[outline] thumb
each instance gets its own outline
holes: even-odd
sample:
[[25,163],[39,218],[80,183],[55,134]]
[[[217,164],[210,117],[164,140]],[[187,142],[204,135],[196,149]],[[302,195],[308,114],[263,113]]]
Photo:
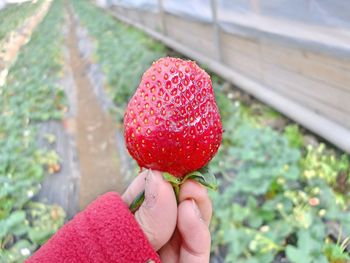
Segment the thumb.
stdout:
[[136,178],[132,184],[129,187],[123,196],[124,201],[130,204],[142,190],[144,186],[145,194],[145,199],[142,205],[135,213],[135,218],[155,250],[159,250],[163,245],[169,241],[175,229],[177,216],[177,206],[174,192],[171,185],[163,179],[163,177],[161,173],[157,171],[147,170]]

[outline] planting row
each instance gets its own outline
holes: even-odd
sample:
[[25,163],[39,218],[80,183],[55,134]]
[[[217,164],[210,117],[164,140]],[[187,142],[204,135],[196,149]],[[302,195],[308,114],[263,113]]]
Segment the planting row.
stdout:
[[5,21],[7,22],[2,22],[0,28],[0,43],[1,43],[3,39],[7,36],[7,34],[16,29],[24,22],[24,20],[34,13],[39,7],[43,2],[43,0],[39,0],[35,2],[35,3],[31,1],[21,4],[13,4],[9,5],[5,8],[0,11],[0,21]]
[[[6,84],[0,90],[0,152],[0,262],[19,262],[30,255],[38,246],[44,242],[64,223],[64,211],[59,207],[32,201],[33,196],[40,190],[40,184],[46,174],[53,173],[59,169],[59,159],[56,153],[49,149],[48,145],[55,140],[50,134],[39,134],[38,129],[43,122],[50,120],[56,120],[62,117],[65,101],[63,92],[58,85],[63,63],[62,52],[62,36],[61,31],[63,8],[61,1],[54,1],[49,12],[42,22],[34,32],[29,43],[23,47],[15,64],[10,68]],[[43,1],[38,1],[35,5],[27,4],[16,11],[12,10],[12,15],[5,21],[19,20]],[[47,146],[44,145],[39,146],[37,141],[45,141]],[[5,28],[1,23],[1,31]]]

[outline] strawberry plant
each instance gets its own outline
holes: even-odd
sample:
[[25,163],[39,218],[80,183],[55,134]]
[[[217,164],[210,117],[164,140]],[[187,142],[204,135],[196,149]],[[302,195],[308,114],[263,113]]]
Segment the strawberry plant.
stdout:
[[0,32],[0,46],[2,41],[5,37],[6,37],[9,32],[16,29],[23,23],[26,18],[35,13],[35,12],[38,8],[43,2],[43,0],[39,0],[39,1],[32,2],[32,1],[19,4],[10,4],[0,11],[0,21],[6,21],[3,23],[1,23]]
[[[336,180],[337,174],[348,173],[349,169],[348,158],[344,155],[338,158],[331,150],[325,151],[322,144],[319,149],[298,147],[290,142],[290,138],[267,127],[256,126],[256,122],[251,123],[245,112],[242,113],[240,103],[226,108],[231,117],[224,120],[223,126],[226,131],[223,138],[223,146],[213,161],[215,172],[221,175],[219,181],[220,193],[212,193],[215,210],[212,226],[213,238],[213,253],[219,257],[224,257],[226,262],[272,262],[280,258],[286,257],[292,262],[337,262],[333,254],[336,246],[329,235],[328,224],[335,224],[342,228],[345,236],[349,235],[348,203],[349,199],[346,195],[342,194],[340,200],[339,193],[333,184]],[[343,246],[342,259],[349,256]],[[314,175],[306,177],[305,173]]]
[[61,73],[62,61],[61,53],[62,45],[61,29],[62,15],[62,1],[55,1],[46,17],[34,32],[29,43],[23,47],[16,61],[9,70],[7,82],[0,90],[0,109],[1,113],[0,126],[0,262],[21,262],[27,257],[41,244],[46,240],[62,225],[64,218],[64,212],[62,208],[33,202],[32,199],[40,188],[40,183],[48,172],[50,167],[57,164],[58,160],[57,154],[44,148],[38,147],[37,140],[39,135],[37,129],[41,122],[51,119],[59,119],[62,115],[62,108],[65,103],[58,81]]
[[284,132],[285,137],[288,139],[290,146],[297,148],[301,148],[302,147],[304,143],[304,139],[302,134],[300,131],[299,127],[296,125],[289,125],[285,127]]

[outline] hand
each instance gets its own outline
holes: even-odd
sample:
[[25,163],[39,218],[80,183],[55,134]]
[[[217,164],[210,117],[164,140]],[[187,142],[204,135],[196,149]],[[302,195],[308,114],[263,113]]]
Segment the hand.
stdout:
[[184,183],[180,188],[179,205],[177,206],[174,192],[171,185],[163,179],[162,174],[156,171],[146,170],[136,177],[125,192],[122,197],[124,201],[129,206],[139,193],[145,190],[145,200],[139,209],[135,212],[135,218],[143,230],[153,247],[159,254],[162,261],[169,263],[198,263],[209,262],[211,237],[208,227],[210,222],[212,211],[211,203],[205,188],[196,182],[189,180]]

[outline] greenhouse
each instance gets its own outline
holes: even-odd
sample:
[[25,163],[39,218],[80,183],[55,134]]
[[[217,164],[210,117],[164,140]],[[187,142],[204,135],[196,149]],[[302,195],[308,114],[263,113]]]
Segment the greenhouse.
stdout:
[[350,116],[350,3],[340,0],[279,1],[205,0],[73,0],[0,0],[0,263],[25,262],[159,262],[330,263],[350,263]]

